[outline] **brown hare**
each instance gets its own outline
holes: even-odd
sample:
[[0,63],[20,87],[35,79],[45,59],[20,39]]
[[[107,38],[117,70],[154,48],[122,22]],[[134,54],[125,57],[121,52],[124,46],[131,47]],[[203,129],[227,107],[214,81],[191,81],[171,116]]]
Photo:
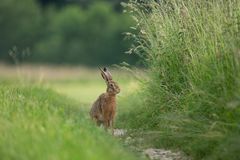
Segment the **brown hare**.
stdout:
[[115,118],[116,108],[116,96],[119,92],[120,94],[120,89],[118,85],[115,81],[112,80],[112,77],[109,71],[104,67],[103,69],[99,68],[101,72],[102,77],[105,81],[107,85],[107,88],[106,93],[101,94],[98,98],[93,104],[91,108],[90,113],[91,118],[95,121],[98,126],[99,126],[102,124],[103,124],[105,129],[111,128],[113,135],[114,116]]

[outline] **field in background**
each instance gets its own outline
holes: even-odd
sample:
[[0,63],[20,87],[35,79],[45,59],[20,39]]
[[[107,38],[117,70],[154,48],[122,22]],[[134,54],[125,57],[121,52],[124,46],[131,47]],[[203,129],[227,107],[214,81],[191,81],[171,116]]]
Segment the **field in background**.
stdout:
[[[106,91],[106,85],[101,76],[99,72],[98,68],[89,68],[81,66],[61,66],[39,65],[28,65],[16,66],[1,64],[0,67],[0,73],[1,79],[4,79],[8,81],[18,81],[22,83],[33,83],[42,84],[45,86],[53,89],[59,93],[64,95],[75,100],[81,104],[91,105],[96,98],[102,93]],[[117,69],[113,69],[111,70],[114,80],[118,82],[121,88],[121,92],[118,97],[122,99],[135,92],[138,87],[138,82],[130,72],[125,71]]]

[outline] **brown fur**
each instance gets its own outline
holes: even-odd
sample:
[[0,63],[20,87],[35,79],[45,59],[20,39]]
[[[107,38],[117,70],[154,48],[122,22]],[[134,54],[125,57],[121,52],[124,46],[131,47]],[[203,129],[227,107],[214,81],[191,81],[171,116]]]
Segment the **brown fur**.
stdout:
[[103,78],[106,81],[107,87],[106,93],[101,94],[98,98],[93,104],[90,111],[90,116],[96,123],[99,127],[102,123],[103,124],[105,129],[111,128],[113,134],[114,120],[116,112],[116,93],[117,95],[120,91],[120,89],[117,83],[113,81],[111,77],[105,76],[109,74],[105,74],[101,69]]

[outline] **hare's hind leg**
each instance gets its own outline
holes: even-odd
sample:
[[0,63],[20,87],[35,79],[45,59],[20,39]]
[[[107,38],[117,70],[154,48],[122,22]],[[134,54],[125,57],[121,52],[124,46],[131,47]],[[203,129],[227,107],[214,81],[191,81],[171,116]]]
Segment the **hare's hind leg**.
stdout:
[[96,123],[97,126],[101,126],[102,122],[103,123],[99,118],[98,116],[94,116],[93,118],[92,116],[92,120]]

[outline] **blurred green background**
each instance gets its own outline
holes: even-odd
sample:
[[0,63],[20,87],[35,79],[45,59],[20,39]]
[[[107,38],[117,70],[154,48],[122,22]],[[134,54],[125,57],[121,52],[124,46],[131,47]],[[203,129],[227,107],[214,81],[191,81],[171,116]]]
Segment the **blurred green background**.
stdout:
[[13,50],[16,58],[19,62],[36,63],[72,64],[78,64],[92,66],[114,64],[125,62],[132,64],[136,64],[137,58],[135,55],[124,54],[130,47],[132,41],[125,39],[124,41],[124,32],[126,32],[134,25],[132,20],[129,15],[122,13],[122,7],[119,0],[20,0],[1,0],[0,7],[0,33],[1,37],[0,42],[0,61],[11,63],[13,63],[13,59],[8,53]]

